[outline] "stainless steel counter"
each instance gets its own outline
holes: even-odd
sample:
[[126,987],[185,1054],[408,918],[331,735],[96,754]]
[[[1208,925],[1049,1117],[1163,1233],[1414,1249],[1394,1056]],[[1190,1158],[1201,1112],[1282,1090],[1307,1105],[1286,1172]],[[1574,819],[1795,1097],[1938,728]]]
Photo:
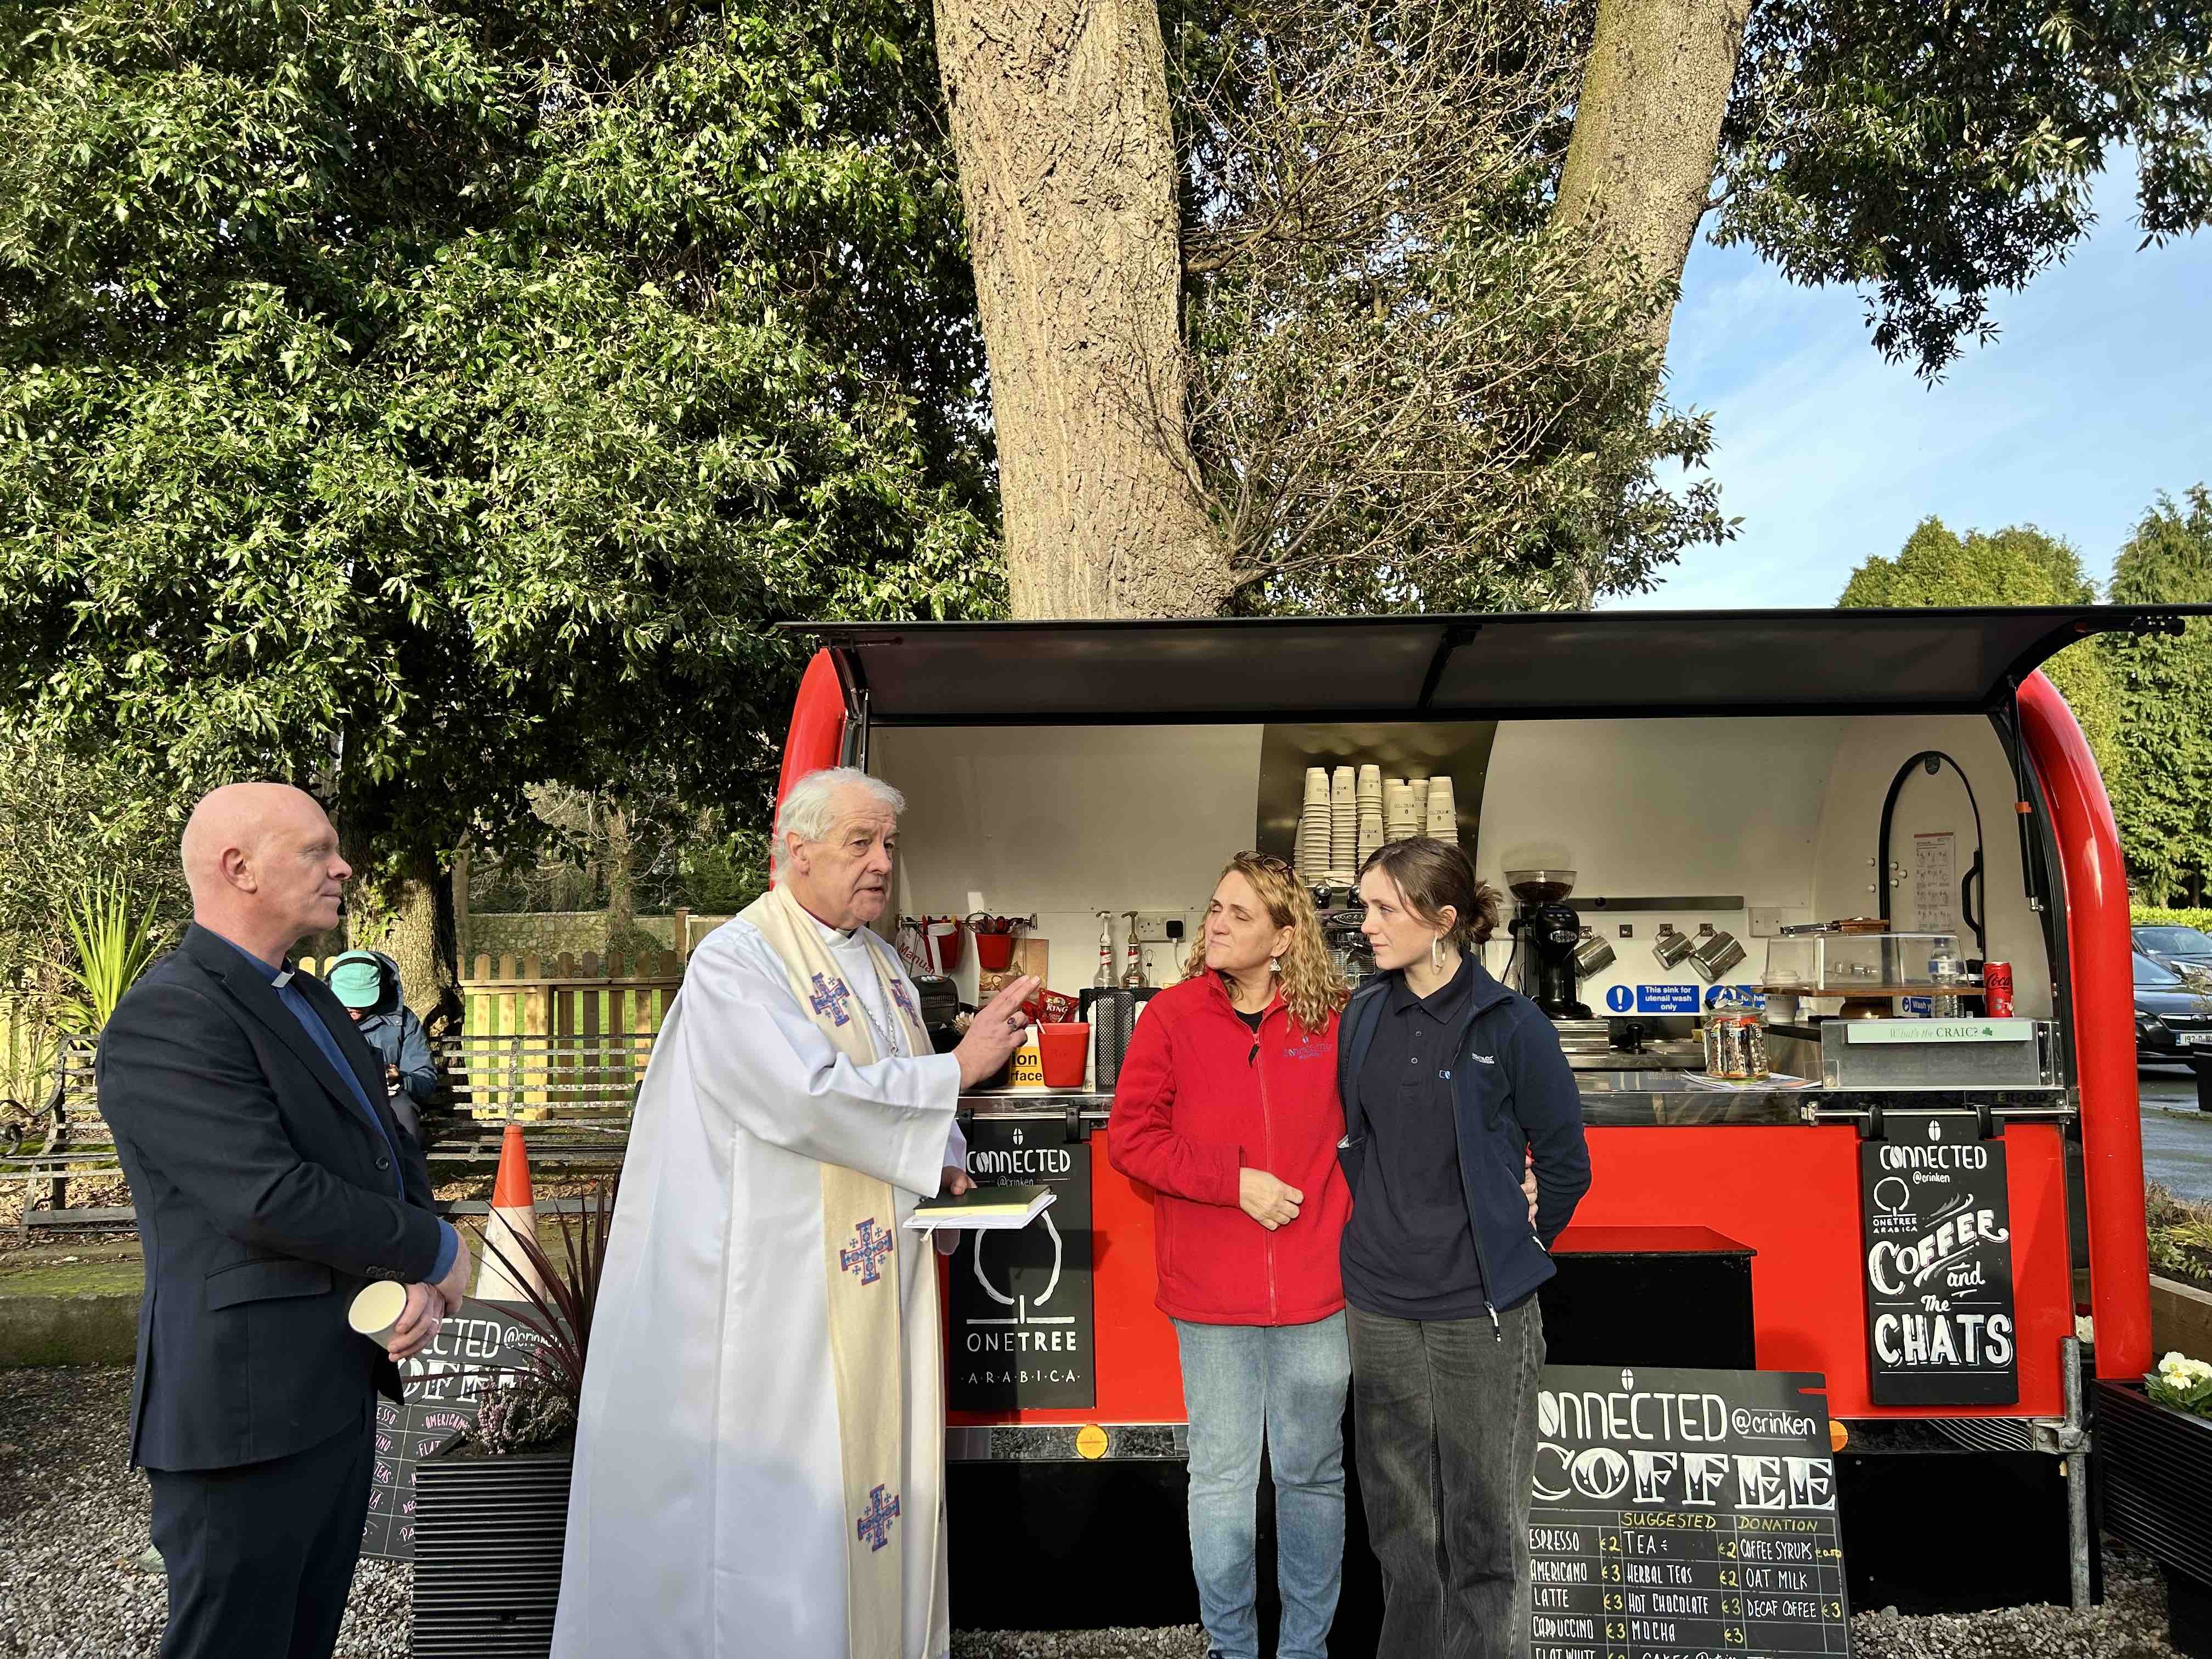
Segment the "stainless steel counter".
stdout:
[[[1970,1110],[1984,1105],[2005,1116],[2064,1117],[2075,1109],[2070,1092],[2063,1090],[1976,1091],[1971,1096],[1960,1090],[1837,1091],[1820,1088],[1723,1091],[1692,1086],[1678,1070],[1611,1069],[1577,1073],[1585,1124],[1591,1127],[1682,1127],[1802,1125],[1843,1119],[1870,1110]],[[1112,1096],[1085,1090],[1024,1089],[973,1091],[960,1097],[962,1115],[999,1120],[1055,1123],[1079,1136],[1107,1122]]]

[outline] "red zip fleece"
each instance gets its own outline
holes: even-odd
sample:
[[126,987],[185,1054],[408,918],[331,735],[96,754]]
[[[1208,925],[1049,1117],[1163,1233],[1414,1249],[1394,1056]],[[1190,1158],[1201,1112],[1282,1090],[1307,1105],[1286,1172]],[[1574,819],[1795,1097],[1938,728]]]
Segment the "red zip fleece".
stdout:
[[[1238,1017],[1217,975],[1208,972],[1160,992],[1139,1017],[1118,1080],[1109,1127],[1109,1156],[1115,1168],[1155,1189],[1156,1304],[1171,1317],[1200,1323],[1290,1326],[1323,1319],[1343,1307],[1339,1246],[1352,1201],[1336,1152],[1345,1124],[1336,1080],[1337,1018],[1334,1012],[1319,1035],[1297,1028],[1279,992],[1255,1035]],[[1238,1202],[1240,1167],[1264,1170],[1304,1194],[1298,1218],[1272,1233],[1243,1212]]]

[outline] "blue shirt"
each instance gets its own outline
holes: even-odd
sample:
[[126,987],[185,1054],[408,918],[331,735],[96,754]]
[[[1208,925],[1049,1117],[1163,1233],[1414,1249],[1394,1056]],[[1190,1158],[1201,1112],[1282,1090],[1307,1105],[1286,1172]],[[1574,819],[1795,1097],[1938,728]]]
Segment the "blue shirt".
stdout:
[[[274,967],[227,939],[225,942],[262,975],[345,1085],[360,1111],[368,1120],[388,1150],[397,1195],[404,1200],[405,1191],[399,1152],[324,1020],[292,982],[293,970]],[[460,1241],[457,1231],[442,1219],[440,1223],[442,1238],[439,1256],[428,1281],[434,1284],[443,1279],[457,1258]]]

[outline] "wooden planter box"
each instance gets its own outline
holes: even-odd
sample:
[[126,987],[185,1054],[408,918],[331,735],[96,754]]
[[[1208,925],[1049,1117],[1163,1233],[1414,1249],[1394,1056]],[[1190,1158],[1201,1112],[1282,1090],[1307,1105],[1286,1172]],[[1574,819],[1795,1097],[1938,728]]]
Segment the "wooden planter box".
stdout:
[[411,1654],[417,1659],[542,1659],[549,1654],[560,1585],[573,1464],[571,1450],[497,1457],[449,1455],[426,1459],[416,1465]]
[[2105,1527],[2157,1559],[2167,1579],[2172,1643],[2178,1650],[2199,1659],[2212,1659],[2212,1420],[2149,1401],[2141,1382],[2100,1382],[2095,1389],[2094,1457],[2099,1468]]

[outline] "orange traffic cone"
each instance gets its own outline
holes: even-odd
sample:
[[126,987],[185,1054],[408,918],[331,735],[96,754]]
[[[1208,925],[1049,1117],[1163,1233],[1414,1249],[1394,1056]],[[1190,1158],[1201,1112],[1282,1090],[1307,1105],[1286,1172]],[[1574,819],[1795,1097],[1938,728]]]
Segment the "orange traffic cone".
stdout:
[[506,1125],[485,1234],[488,1248],[483,1251],[475,1296],[478,1300],[528,1302],[530,1287],[544,1295],[546,1288],[522,1240],[536,1240],[536,1221],[533,1193],[521,1125],[511,1122]]

